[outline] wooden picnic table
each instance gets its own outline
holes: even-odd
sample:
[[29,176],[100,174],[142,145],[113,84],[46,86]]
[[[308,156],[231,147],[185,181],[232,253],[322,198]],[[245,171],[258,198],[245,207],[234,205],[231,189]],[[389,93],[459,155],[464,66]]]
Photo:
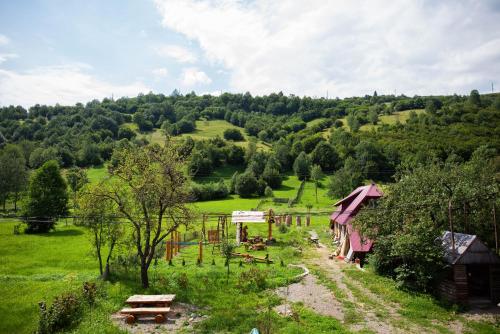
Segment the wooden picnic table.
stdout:
[[164,295],[134,295],[128,298],[125,303],[129,304],[132,308],[142,307],[140,306],[147,307],[155,306],[158,307],[169,307],[175,298],[175,294],[166,294]]

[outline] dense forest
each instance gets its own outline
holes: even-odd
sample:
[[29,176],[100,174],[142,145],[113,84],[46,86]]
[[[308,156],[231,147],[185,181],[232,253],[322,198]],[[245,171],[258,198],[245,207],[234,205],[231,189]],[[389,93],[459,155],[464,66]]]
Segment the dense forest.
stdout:
[[[188,171],[192,177],[209,176],[222,165],[238,165],[247,170],[240,175],[234,175],[229,189],[216,181],[212,186],[193,184],[193,192],[198,200],[227,196],[227,192],[236,192],[242,196],[263,195],[266,187],[279,188],[283,174],[294,171],[300,179],[311,178],[312,166],[317,165],[326,175],[331,175],[332,196],[341,196],[365,180],[391,181],[396,171],[436,162],[461,162],[469,160],[475,149],[485,145],[497,152],[500,148],[500,94],[481,95],[475,90],[468,96],[450,96],[412,97],[374,94],[370,96],[337,99],[286,96],[281,93],[264,96],[225,93],[219,96],[188,94],[182,95],[175,91],[169,96],[151,93],[132,98],[108,99],[69,106],[34,105],[27,110],[20,106],[0,107],[0,134],[2,185],[3,201],[8,197],[16,201],[26,182],[27,176],[13,176],[21,173],[15,164],[24,166],[20,169],[33,169],[42,166],[46,161],[56,160],[62,168],[97,166],[112,159],[114,149],[132,145],[143,146],[149,143],[142,134],[157,131],[173,137],[196,131],[196,120],[224,120],[242,129],[226,130],[223,137],[217,136],[207,140],[194,140],[185,134],[179,142],[185,155],[189,157]],[[409,118],[404,122],[397,121],[392,124],[380,124],[380,117],[397,113],[409,110]],[[245,147],[235,144],[243,138],[242,132],[250,139]],[[368,132],[359,129],[366,124],[374,125]],[[257,147],[257,141],[267,146],[267,151]],[[16,182],[5,181],[15,178]]]

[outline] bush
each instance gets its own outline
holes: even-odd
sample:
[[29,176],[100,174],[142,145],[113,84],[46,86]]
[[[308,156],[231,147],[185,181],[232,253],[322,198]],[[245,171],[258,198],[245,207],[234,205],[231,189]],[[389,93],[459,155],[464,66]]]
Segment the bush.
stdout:
[[224,138],[227,140],[239,141],[243,141],[244,139],[244,138],[240,130],[239,129],[231,128],[230,129],[226,129],[223,134]]
[[219,199],[224,199],[229,195],[229,191],[223,180],[222,181],[202,184],[193,183],[191,186],[191,194],[194,201],[203,201]]
[[74,293],[66,293],[56,297],[49,309],[43,301],[39,303],[40,313],[40,317],[37,331],[35,332],[38,334],[48,334],[67,329],[79,320],[81,313],[81,301],[78,295]]
[[267,186],[266,187],[264,193],[265,196],[268,197],[273,197],[273,191],[271,187]]
[[254,291],[260,291],[264,290],[267,286],[267,272],[254,267],[249,270],[241,273],[239,276],[237,286],[239,289],[245,292]]
[[258,188],[257,182],[258,182],[254,175],[250,172],[245,172],[245,173],[238,176],[235,186],[235,192],[241,196],[242,197],[249,197],[253,195],[257,192]]

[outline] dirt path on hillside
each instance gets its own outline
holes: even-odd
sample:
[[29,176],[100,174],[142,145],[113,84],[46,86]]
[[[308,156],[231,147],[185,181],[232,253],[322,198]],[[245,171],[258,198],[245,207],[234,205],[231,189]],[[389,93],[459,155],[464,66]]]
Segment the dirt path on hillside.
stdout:
[[[348,324],[351,330],[358,331],[365,329],[381,334],[397,333],[420,332],[420,330],[408,328],[403,329],[394,327],[389,320],[397,315],[397,309],[392,305],[385,305],[384,301],[376,296],[356,282],[347,279],[342,271],[342,266],[348,265],[337,260],[333,260],[329,259],[329,252],[328,248],[320,244],[317,248],[317,254],[320,255],[309,261],[314,265],[320,267],[332,281],[339,291],[337,298],[342,300],[344,307],[349,306],[354,313],[362,319],[359,323]],[[373,303],[379,305],[378,308],[386,310],[388,314],[382,314],[371,308],[363,301],[357,299],[352,290],[352,285],[363,294],[368,301],[370,298]]]

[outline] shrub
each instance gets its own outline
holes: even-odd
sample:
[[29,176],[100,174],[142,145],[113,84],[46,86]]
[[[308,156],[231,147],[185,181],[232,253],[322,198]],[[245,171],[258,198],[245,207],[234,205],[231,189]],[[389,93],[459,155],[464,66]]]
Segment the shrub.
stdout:
[[249,197],[253,195],[257,192],[258,189],[257,180],[253,174],[249,172],[245,172],[245,173],[238,176],[235,186],[235,192],[241,196],[242,197]]
[[191,195],[194,201],[205,201],[210,200],[221,199],[225,198],[229,195],[229,191],[223,180],[217,182],[208,183],[202,184],[192,183],[191,188]]
[[38,334],[47,334],[52,333],[66,329],[73,325],[81,317],[81,302],[78,295],[74,293],[65,293],[55,298],[51,306],[48,309],[44,301],[39,303],[40,313],[40,317],[37,331],[35,332]]
[[265,189],[264,194],[267,197],[272,197],[273,195],[273,191],[271,187],[267,186]]
[[240,130],[238,129],[233,128],[229,129],[226,129],[223,134],[224,138],[227,140],[240,141],[244,140],[244,138]]
[[267,272],[254,267],[246,271],[241,273],[238,279],[237,287],[241,290],[245,292],[252,291],[261,291],[265,289],[267,285]]

